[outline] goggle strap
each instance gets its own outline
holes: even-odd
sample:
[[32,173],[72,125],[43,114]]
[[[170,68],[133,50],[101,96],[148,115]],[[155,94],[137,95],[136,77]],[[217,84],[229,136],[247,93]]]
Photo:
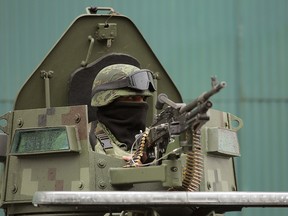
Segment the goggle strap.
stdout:
[[123,88],[128,86],[129,82],[129,77],[127,77],[124,79],[118,80],[107,83],[102,84],[93,89],[92,93],[92,97],[97,93],[101,91],[106,90],[118,89]]

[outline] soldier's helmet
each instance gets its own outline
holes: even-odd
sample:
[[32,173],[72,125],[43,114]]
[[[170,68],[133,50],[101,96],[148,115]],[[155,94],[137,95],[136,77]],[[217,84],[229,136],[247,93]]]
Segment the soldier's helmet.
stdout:
[[146,69],[141,69],[135,66],[127,64],[114,64],[106,67],[101,70],[97,75],[93,83],[92,92],[91,106],[99,107],[104,106],[109,104],[119,97],[124,96],[132,96],[136,95],[145,96],[152,96],[152,94],[156,89],[153,80],[153,76],[152,72]]

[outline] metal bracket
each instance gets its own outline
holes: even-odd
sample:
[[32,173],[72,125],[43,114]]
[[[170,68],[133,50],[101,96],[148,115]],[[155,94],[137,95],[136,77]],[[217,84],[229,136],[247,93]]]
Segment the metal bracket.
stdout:
[[86,10],[87,14],[96,14],[100,12],[101,10],[101,12],[105,11],[110,12],[107,14],[114,14],[115,12],[115,10],[111,7],[87,7]]
[[237,132],[237,131],[243,127],[243,123],[242,119],[241,119],[238,117],[230,113],[227,113],[227,115],[229,123],[229,128],[232,130]]
[[117,36],[117,24],[115,23],[98,23],[96,33],[96,39],[100,41],[105,40],[108,42],[106,44],[108,48],[111,47],[112,43],[112,42]]
[[11,126],[12,112],[9,112],[1,116],[0,117],[0,130],[4,132],[4,133],[8,135],[10,134]]

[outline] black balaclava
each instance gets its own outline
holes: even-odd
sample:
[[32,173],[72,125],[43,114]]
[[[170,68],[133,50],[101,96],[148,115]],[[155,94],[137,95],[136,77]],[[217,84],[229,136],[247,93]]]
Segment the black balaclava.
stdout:
[[147,112],[148,108],[148,104],[145,102],[130,102],[116,101],[106,106],[98,107],[97,114],[98,120],[106,126],[119,141],[127,145],[127,150],[130,150],[135,139],[135,135],[140,133],[140,130],[144,131],[145,129]]

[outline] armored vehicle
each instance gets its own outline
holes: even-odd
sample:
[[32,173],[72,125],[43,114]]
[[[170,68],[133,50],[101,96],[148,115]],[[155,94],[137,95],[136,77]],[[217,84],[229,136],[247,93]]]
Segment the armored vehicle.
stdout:
[[[111,8],[87,8],[87,14],[82,15],[75,20],[21,88],[15,101],[14,109],[0,117],[5,123],[0,128],[3,132],[0,137],[1,161],[5,166],[1,187],[1,206],[7,215],[190,215],[218,215],[230,211],[237,211],[246,206],[287,206],[288,193],[259,193],[237,192],[237,184],[234,166],[234,158],[240,156],[240,151],[237,134],[243,124],[241,118],[226,112],[212,109],[211,97],[225,87],[226,82],[219,82],[212,76],[211,87],[189,104],[184,104],[180,94],[167,73],[141,34],[130,19],[117,13]],[[128,64],[153,71],[153,78],[156,90],[148,101],[150,107],[146,124],[151,126],[148,134],[139,134],[147,141],[133,153],[134,159],[127,164],[122,158],[115,157],[97,152],[94,147],[96,141],[93,135],[93,125],[97,121],[96,108],[91,106],[91,95],[93,80],[100,70],[107,66],[121,63]],[[134,163],[140,160],[144,151],[150,162]]]

